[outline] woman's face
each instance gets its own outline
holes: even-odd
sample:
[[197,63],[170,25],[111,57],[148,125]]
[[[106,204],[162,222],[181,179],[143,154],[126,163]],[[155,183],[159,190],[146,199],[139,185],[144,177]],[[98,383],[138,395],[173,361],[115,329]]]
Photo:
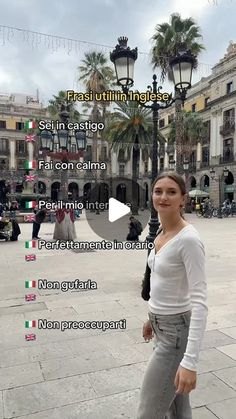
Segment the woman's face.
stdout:
[[167,177],[158,180],[154,186],[152,195],[154,208],[160,215],[169,214],[180,213],[181,205],[184,206],[185,200],[186,195],[182,195],[179,185],[173,180]]

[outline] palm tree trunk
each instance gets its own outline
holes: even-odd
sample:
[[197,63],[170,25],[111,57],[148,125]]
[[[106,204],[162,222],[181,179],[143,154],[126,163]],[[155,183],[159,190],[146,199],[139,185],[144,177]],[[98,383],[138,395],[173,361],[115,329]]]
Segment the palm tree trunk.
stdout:
[[133,147],[132,166],[132,215],[138,215],[138,184],[137,179],[138,181],[138,176],[137,171],[139,154],[138,150]]
[[[94,187],[92,193],[93,197],[93,202],[99,202],[100,188],[98,173],[96,169],[94,173],[95,175],[95,189]],[[98,139],[97,132],[96,130],[93,134],[93,138],[92,157],[93,161],[96,162],[98,161]],[[93,116],[93,120],[94,122],[98,122],[98,106],[95,100],[92,114]],[[99,214],[99,210],[97,207],[96,212],[96,214]]]
[[183,173],[183,168],[181,156],[183,151],[183,146],[184,126],[183,119],[182,106],[182,102],[181,100],[178,92],[175,92],[176,101],[175,102],[175,110],[176,130],[176,171],[179,175]]

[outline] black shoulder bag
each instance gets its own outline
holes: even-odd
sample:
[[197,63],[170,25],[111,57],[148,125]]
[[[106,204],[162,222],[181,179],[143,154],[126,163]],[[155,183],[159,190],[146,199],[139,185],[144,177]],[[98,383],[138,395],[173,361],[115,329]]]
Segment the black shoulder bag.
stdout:
[[[146,301],[148,301],[150,298],[150,279],[151,271],[147,262],[143,281],[142,282],[142,286],[141,297]],[[163,228],[159,228],[156,235],[157,236],[161,233],[162,229]]]

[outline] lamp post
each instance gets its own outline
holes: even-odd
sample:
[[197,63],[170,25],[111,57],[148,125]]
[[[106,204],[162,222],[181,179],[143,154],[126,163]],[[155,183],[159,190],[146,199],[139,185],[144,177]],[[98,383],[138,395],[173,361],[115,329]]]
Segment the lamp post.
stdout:
[[[59,158],[62,163],[68,163],[70,159],[74,159],[75,157],[74,153],[70,153],[70,148],[72,143],[72,139],[74,138],[77,146],[77,150],[79,153],[84,151],[86,148],[86,132],[83,130],[75,130],[74,137],[69,133],[67,126],[69,119],[69,110],[68,105],[62,104],[59,115],[62,123],[62,128],[58,129],[56,133],[55,133],[50,130],[43,130],[40,135],[41,139],[41,149],[45,151],[50,155],[55,158]],[[68,198],[68,171],[68,169],[61,170],[61,184],[59,192],[59,199],[66,201]],[[60,152],[54,152],[55,142],[55,136],[57,135]]]
[[[134,64],[138,54],[137,48],[132,50],[127,46],[128,38],[124,37],[120,37],[118,40],[118,44],[110,54],[110,60],[114,63],[117,83],[128,96],[129,89],[133,84]],[[187,91],[191,86],[192,71],[194,63],[194,56],[188,51],[180,49],[182,50],[176,56],[171,58],[169,62],[171,70],[172,68],[175,87],[175,89],[178,93],[183,103],[185,99]],[[152,112],[153,128],[152,151],[152,185],[157,176],[157,156],[158,118],[159,109],[165,109],[169,107],[174,103],[175,99],[174,100],[170,94],[170,100],[162,104],[157,99],[152,101],[152,104],[140,103],[140,105],[151,110]],[[147,242],[152,242],[154,241],[159,224],[157,213],[154,208],[151,199],[151,218],[149,224],[149,233],[147,237]],[[157,76],[153,74],[152,86],[147,87],[149,91],[153,93],[157,98],[157,93],[159,93],[163,86],[158,86],[157,81]]]
[[[185,176],[186,193],[188,196],[189,188],[189,161],[186,159],[184,159],[183,164],[183,168]],[[191,206],[188,198],[188,202],[187,200],[185,207],[186,212],[191,212]]]
[[216,176],[216,173],[213,167],[212,169],[211,167],[210,171],[210,175],[212,180],[216,180],[217,181],[218,179],[218,183],[219,189],[218,187],[219,195],[219,206],[218,211],[217,218],[223,218],[222,215],[222,186],[223,182],[228,175],[229,171],[226,166],[225,168],[224,166],[223,172],[221,175],[220,174],[217,180]]

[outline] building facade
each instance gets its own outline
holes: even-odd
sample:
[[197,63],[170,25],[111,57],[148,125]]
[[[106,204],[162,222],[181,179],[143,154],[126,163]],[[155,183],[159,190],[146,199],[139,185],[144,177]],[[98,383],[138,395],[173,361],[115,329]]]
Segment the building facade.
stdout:
[[[54,149],[52,154],[39,151],[39,138],[34,142],[26,143],[25,138],[27,131],[24,124],[28,120],[50,120],[49,114],[36,97],[18,94],[0,94],[0,202],[6,202],[13,199],[17,199],[23,209],[24,205],[23,197],[44,197],[54,201],[58,200],[62,181],[61,170],[54,169],[50,170],[45,169],[37,170],[37,181],[33,183],[25,182],[26,171],[24,167],[25,160],[43,159],[47,162],[53,161],[54,163],[61,160],[58,140],[55,135]],[[132,202],[132,189],[129,182],[132,178],[132,157],[121,151],[117,154],[112,151],[110,145],[105,139],[103,132],[95,134],[87,130],[86,137],[87,143],[86,150],[82,155],[76,152],[76,144],[75,139],[70,141],[69,149],[70,161],[75,162],[105,162],[106,170],[78,170],[74,168],[68,171],[68,198],[78,199],[82,197],[91,200],[98,199],[102,202],[108,202],[109,196],[113,196],[123,202]],[[150,158],[139,153],[137,169],[137,180],[140,185],[138,193],[138,205],[145,207],[148,200],[149,187],[151,164]],[[100,185],[98,189],[94,188],[96,184]]]
[[[202,118],[207,128],[205,138],[199,139],[189,154],[188,158],[189,162],[189,189],[200,189],[209,192],[211,198],[215,206],[227,198],[231,201],[236,198],[236,186],[235,182],[236,174],[236,146],[235,123],[236,91],[236,44],[230,42],[225,55],[212,69],[212,73],[207,77],[203,78],[189,90],[184,107],[185,111],[198,112]],[[160,113],[159,127],[164,136],[168,138],[170,124],[174,117],[174,106]],[[175,149],[167,144],[166,148],[161,149],[159,155],[159,166],[160,170],[168,169],[169,165],[169,159],[175,159]],[[212,180],[210,172],[212,167],[215,171],[215,176]],[[223,172],[224,168],[228,168],[228,174],[225,178]]]

